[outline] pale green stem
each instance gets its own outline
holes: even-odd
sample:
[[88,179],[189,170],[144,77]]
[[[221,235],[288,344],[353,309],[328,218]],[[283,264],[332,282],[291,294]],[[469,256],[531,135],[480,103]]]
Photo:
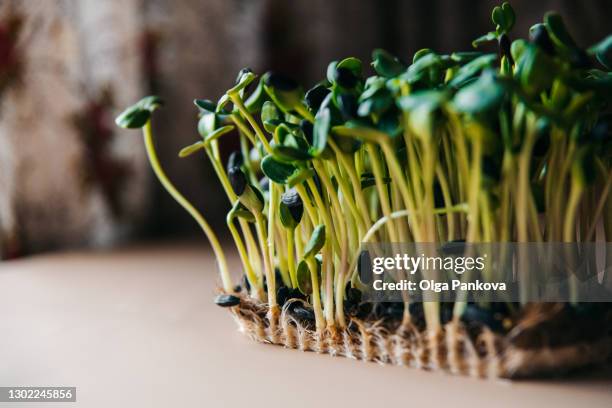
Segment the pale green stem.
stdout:
[[326,324],[324,315],[322,309],[319,284],[318,277],[318,269],[317,262],[313,256],[311,256],[306,259],[306,261],[310,270],[312,285],[312,298],[313,308],[315,315],[316,323],[316,327],[318,332],[322,332],[324,329]]
[[286,286],[291,287],[291,278],[289,272],[287,261],[287,242],[286,238],[285,229],[279,221],[278,223],[279,218],[278,217],[275,223],[275,246],[274,248],[278,262],[279,268],[283,282]]
[[[296,237],[296,231],[293,232],[295,245],[295,255],[296,259],[301,259],[303,255],[304,251],[303,247],[304,245],[304,241],[302,237],[302,233],[305,226],[307,222],[307,220],[302,220],[301,227],[298,227],[300,231],[299,232]],[[296,283],[297,281],[297,274],[296,276]]]
[[565,181],[571,164],[571,160],[574,158],[575,144],[572,140],[567,148],[567,152],[562,152],[562,157],[565,157],[561,165],[561,169],[556,174],[556,179],[555,196],[554,200],[556,221],[553,225],[563,225],[563,213],[562,209],[567,200],[563,198],[566,192]]
[[[205,150],[211,162],[219,180],[220,180],[225,192],[229,199],[230,203],[235,203],[238,198],[232,188],[226,173],[221,163],[207,147]],[[244,220],[240,219],[240,224],[246,239],[251,247],[254,240],[250,229]],[[253,266],[250,257],[245,257],[242,262],[245,270],[253,271]],[[258,254],[253,254],[252,249],[249,254],[254,255],[256,262],[261,262]],[[236,240],[236,245],[240,245],[237,241]]]
[[318,225],[319,221],[319,217],[317,212],[310,201],[310,197],[304,188],[303,184],[297,184],[295,187],[297,191],[301,198],[307,213],[313,225]]
[[322,255],[323,255],[323,266],[322,264],[323,278],[325,281],[325,312],[326,322],[328,327],[334,325],[334,316],[335,312],[334,305],[334,297],[333,284],[334,280],[333,271],[333,253],[332,248],[329,242],[327,242],[324,247]]
[[[339,200],[337,193],[332,184],[331,179],[325,167],[325,163],[314,160],[314,167],[321,176],[321,180],[325,187],[331,200],[333,210],[338,221],[341,248],[340,255],[341,253],[342,264],[341,268],[337,269],[333,277],[333,281],[335,281],[337,289],[336,307],[336,314],[339,320],[341,327],[345,327],[345,322],[343,308],[343,286],[344,270],[346,262],[348,242],[346,227]],[[327,305],[328,309],[333,309],[333,285],[331,277],[327,289],[327,293],[332,303]],[[333,316],[333,310],[329,310],[330,316],[327,317],[328,323],[334,321]],[[330,249],[327,255],[331,258],[332,252]],[[333,269],[333,265],[331,265],[329,271],[331,275]]]
[[[412,214],[416,214],[415,206],[411,198],[400,166],[388,142],[382,142],[381,146],[386,158],[391,174],[393,177],[393,181],[397,183],[404,202],[407,208]],[[416,242],[423,242],[421,232],[419,228],[412,228],[412,233],[414,236]],[[409,224],[414,225],[412,218],[409,218]]]
[[566,216],[563,231],[563,241],[567,243],[575,241],[576,229],[576,214],[584,189],[583,184],[574,177],[572,181],[566,212]]
[[[380,228],[384,227],[386,223],[393,219],[396,219],[404,217],[413,217],[414,213],[408,210],[403,210],[391,213],[389,217],[382,217],[374,223],[364,236],[362,240],[363,243],[369,242],[374,235]],[[449,208],[434,209],[434,214],[444,214],[452,212],[467,212],[468,206],[464,203],[457,204]],[[350,265],[349,271],[354,271],[359,257],[359,253],[356,253],[353,258]]]
[[[347,241],[346,232],[346,226],[343,221],[344,217],[340,205],[337,193],[332,184],[330,175],[328,173],[324,163],[314,160],[313,164],[316,170],[320,175],[320,179],[327,192],[332,204],[331,207],[334,212],[338,222],[330,226],[332,227],[336,225],[339,227],[338,233],[333,235],[338,243],[340,243]],[[329,221],[331,222],[331,217]],[[342,252],[339,251],[335,253]],[[328,216],[329,218],[329,211]]]
[[472,161],[468,198],[469,211],[468,218],[469,224],[468,222],[467,242],[477,242],[480,236],[479,231],[479,206],[478,204],[481,181],[482,163],[481,165],[482,149],[482,143],[480,139],[480,135],[474,135],[475,139],[472,143]]
[[[437,165],[436,172],[442,193],[446,208],[452,206],[452,200],[450,191],[448,183],[445,175],[442,170],[441,166]],[[455,219],[454,214],[446,214],[447,224],[447,235],[446,239],[449,241],[453,240],[455,236]]]
[[244,266],[246,275],[251,287],[252,294],[255,294],[255,297],[263,300],[263,288],[262,284],[253,270],[248,258],[248,254],[238,231],[234,224],[233,219],[228,216],[227,220],[227,224],[229,229],[236,244],[239,255]]
[[208,223],[198,210],[179,192],[171,182],[162,168],[155,149],[152,133],[151,122],[147,121],[143,128],[144,141],[147,154],[152,168],[158,179],[166,190],[175,200],[180,205],[190,214],[203,230],[212,247],[214,253],[218,263],[224,290],[229,293],[233,292],[234,286],[228,269],[224,251],[216,235]]
[[[371,162],[377,190],[380,199],[382,211],[384,216],[389,216],[391,212],[387,188],[383,181],[382,167],[378,155],[378,153],[372,143],[366,143],[367,149]],[[388,223],[387,230],[390,238],[392,242],[397,242],[397,234],[394,223]]]
[[333,234],[332,233],[334,226],[330,217],[328,209],[328,205],[324,203],[314,182],[312,178],[309,178],[307,181],[309,187],[316,204],[323,217],[324,224],[326,224],[326,241],[331,241],[337,254],[340,252],[340,248],[337,235]]
[[405,143],[409,169],[409,173],[407,179],[412,181],[412,189],[415,203],[422,202],[423,198],[422,199],[423,195],[421,183],[419,177],[424,166],[420,166],[418,158],[415,149],[415,147],[409,137],[407,131],[404,132],[404,139]]
[[256,139],[254,134],[253,133],[247,126],[244,122],[242,118],[237,114],[232,114],[231,116],[233,121],[236,125],[239,130],[245,135],[246,135],[251,144],[256,145]]
[[234,105],[246,119],[255,132],[260,141],[263,145],[265,150],[271,155],[271,147],[266,137],[261,128],[257,122],[244,105],[238,93],[230,93],[229,96],[231,100]]
[[270,183],[270,200],[268,204],[268,215],[267,238],[267,250],[268,262],[270,266],[270,272],[267,281],[268,290],[269,294],[274,292],[274,302],[270,305],[276,305],[276,276],[274,268],[275,250],[274,242],[275,240],[275,227],[278,204],[278,186],[274,183]]
[[358,231],[359,236],[362,236],[367,228],[364,224],[364,222],[355,204],[355,200],[352,199],[353,196],[351,192],[351,189],[346,180],[340,172],[338,167],[331,165],[332,172],[338,182],[340,190],[344,197],[343,203],[346,203],[349,208],[351,214],[353,218],[357,224],[356,226]]
[[296,259],[294,254],[295,250],[295,242],[294,238],[295,230],[289,228],[286,229],[287,245],[287,259],[290,278],[292,287],[297,288],[297,273],[295,265]]
[[367,229],[372,225],[368,215],[368,207],[366,204],[361,187],[360,181],[352,164],[348,162],[346,155],[338,147],[331,138],[328,142],[332,148],[348,176],[351,182],[353,189],[353,194],[359,208],[362,220]]
[[271,308],[277,305],[276,296],[276,291],[271,289],[273,284],[274,274],[273,265],[272,265],[266,249],[267,244],[266,227],[263,215],[259,212],[254,214],[256,219],[256,227],[262,255],[264,262],[264,272],[266,277],[268,289],[268,301],[270,308]]
[[516,204],[516,212],[517,234],[519,242],[529,242],[528,231],[528,200],[531,199],[530,190],[529,170],[530,166],[531,154],[534,141],[533,133],[528,130],[525,140],[523,149],[519,157],[518,164],[518,188]]

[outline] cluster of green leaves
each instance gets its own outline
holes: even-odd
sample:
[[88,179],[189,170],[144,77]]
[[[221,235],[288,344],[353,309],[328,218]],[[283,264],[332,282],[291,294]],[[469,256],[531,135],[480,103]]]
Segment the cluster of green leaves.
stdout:
[[[529,39],[510,39],[516,16],[507,2],[491,12],[495,30],[474,41],[474,48],[496,41],[497,52],[474,50],[442,54],[426,48],[415,53],[411,65],[381,49],[373,51],[371,67],[375,74],[366,78],[362,61],[352,57],[330,63],[325,78],[308,90],[284,75],[269,72],[259,78],[248,69],[240,71],[235,85],[216,102],[198,99],[200,140],[181,151],[181,158],[203,149],[210,158],[232,204],[228,219],[253,296],[267,296],[270,306],[276,307],[278,287],[298,289],[314,308],[317,326],[345,325],[344,306],[347,283],[359,288],[356,266],[361,241],[371,239],[394,242],[501,241],[556,241],[593,240],[594,225],[603,219],[607,238],[612,237],[612,206],[608,193],[610,188],[612,148],[609,107],[612,96],[612,36],[585,50],[572,39],[558,13],[546,13],[544,21],[531,27]],[[222,137],[239,136],[241,148],[223,166],[218,145]],[[439,318],[438,306],[432,303],[425,310],[428,325],[437,326]],[[126,119],[140,117],[132,111]]]

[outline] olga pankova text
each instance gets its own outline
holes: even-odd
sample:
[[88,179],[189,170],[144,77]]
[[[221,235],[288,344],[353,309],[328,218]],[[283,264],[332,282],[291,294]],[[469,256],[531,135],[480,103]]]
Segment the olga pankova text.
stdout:
[[385,282],[382,280],[374,280],[372,284],[374,290],[379,291],[427,291],[440,292],[452,290],[467,291],[477,291],[481,292],[488,291],[506,291],[506,282],[485,282],[478,280],[471,282],[463,282],[457,279],[447,282],[440,282],[432,280],[427,280],[423,279],[416,282],[409,280],[402,280],[395,282]]

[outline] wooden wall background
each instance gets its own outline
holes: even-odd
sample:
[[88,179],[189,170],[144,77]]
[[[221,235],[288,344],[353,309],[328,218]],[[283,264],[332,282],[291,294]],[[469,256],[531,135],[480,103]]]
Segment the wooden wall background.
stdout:
[[[218,98],[232,83],[238,70],[247,65],[260,73],[271,68],[291,74],[307,86],[323,77],[328,61],[353,54],[367,61],[372,48],[383,47],[410,61],[413,52],[425,46],[441,51],[470,48],[470,40],[490,29],[490,9],[499,2],[485,0],[292,0],[0,0],[0,259],[45,250],[86,245],[108,246],[140,234],[181,234],[198,232],[187,217],[154,183],[147,168],[138,132],[120,131],[111,124],[115,113],[148,92],[159,93],[168,103],[155,120],[161,159],[180,188],[207,213],[222,214],[227,205],[204,158],[178,160],[177,150],[196,139],[194,97]],[[585,46],[609,34],[612,4],[609,0],[553,0],[543,1],[517,0],[512,2],[518,17],[515,35],[526,36],[529,27],[551,8],[561,12],[579,43]],[[8,52],[2,31],[11,15],[23,19],[13,51]],[[17,55],[21,74],[3,86],[3,66],[14,60]]]

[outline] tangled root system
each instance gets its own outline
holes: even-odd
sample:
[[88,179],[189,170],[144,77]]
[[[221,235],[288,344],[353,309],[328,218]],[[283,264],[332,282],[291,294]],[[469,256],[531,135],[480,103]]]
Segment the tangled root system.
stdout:
[[[280,345],[289,348],[352,358],[358,360],[414,367],[482,378],[515,378],[541,376],[553,373],[565,372],[583,367],[610,362],[612,355],[612,318],[608,314],[605,321],[606,328],[597,335],[581,339],[574,336],[570,342],[543,342],[537,334],[538,321],[547,322],[557,313],[559,308],[535,306],[531,308],[513,330],[506,334],[496,333],[483,326],[475,333],[471,331],[460,321],[453,320],[437,330],[422,330],[408,320],[391,326],[380,320],[347,317],[347,328],[333,327],[317,332],[312,322],[299,320],[290,312],[292,303],[299,300],[290,300],[282,308],[270,309],[267,305],[242,294],[240,304],[230,309],[241,331],[258,342]],[[538,337],[540,341],[529,343],[525,337]]]

